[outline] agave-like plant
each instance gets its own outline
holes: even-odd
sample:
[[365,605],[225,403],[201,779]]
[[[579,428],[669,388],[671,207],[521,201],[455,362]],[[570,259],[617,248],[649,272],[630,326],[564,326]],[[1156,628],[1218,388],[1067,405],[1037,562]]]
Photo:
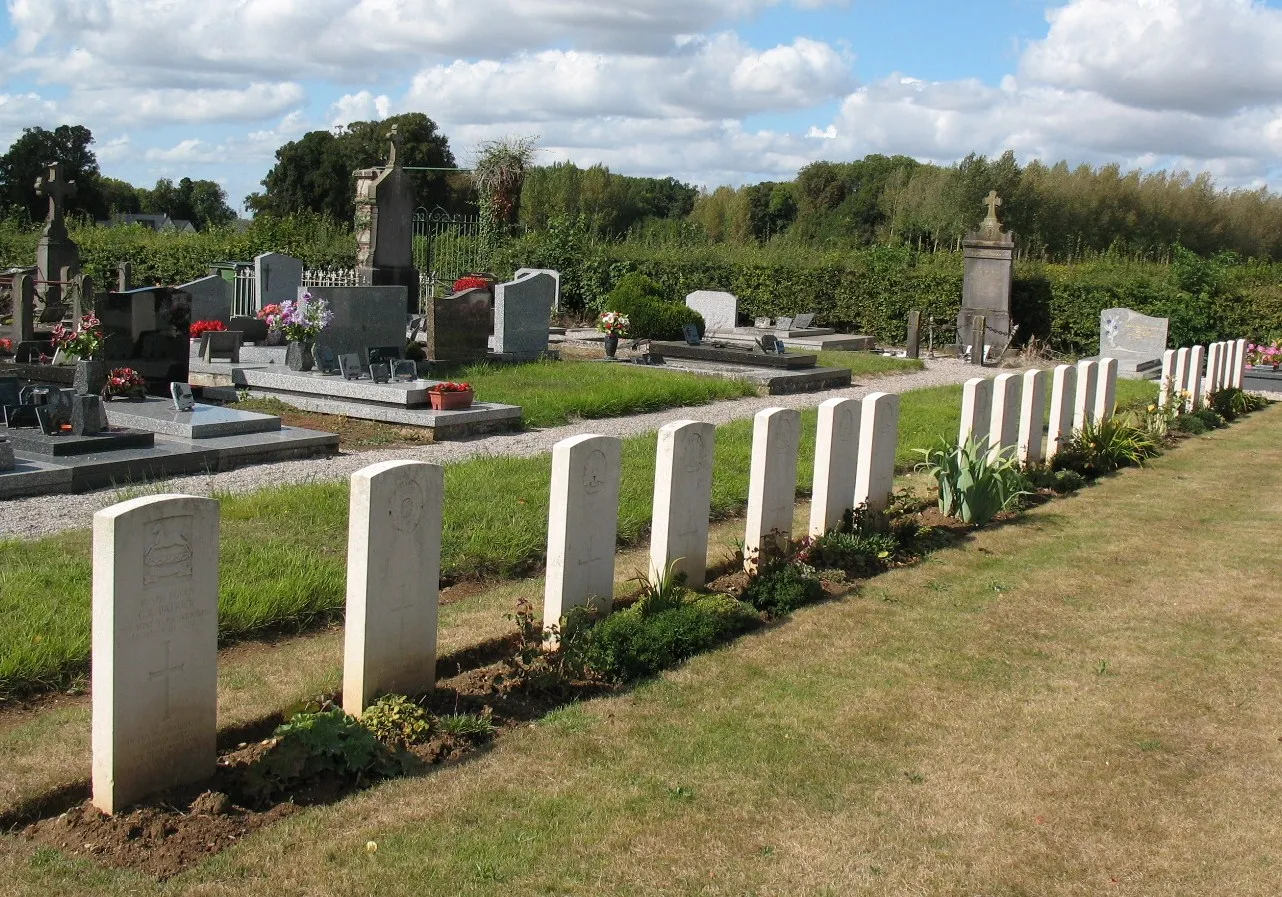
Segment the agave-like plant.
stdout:
[[917,450],[923,454],[923,462],[916,466],[935,478],[939,487],[939,506],[941,513],[970,524],[982,525],[1000,513],[1013,507],[1023,495],[1027,494],[1017,459],[1008,451],[991,458],[986,440],[978,441],[972,438],[959,445],[941,439],[936,448]]

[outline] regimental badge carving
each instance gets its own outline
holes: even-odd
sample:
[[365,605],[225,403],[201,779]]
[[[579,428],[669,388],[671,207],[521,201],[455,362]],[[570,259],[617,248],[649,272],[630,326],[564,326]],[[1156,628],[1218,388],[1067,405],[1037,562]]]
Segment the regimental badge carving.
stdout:
[[582,482],[584,490],[590,495],[594,495],[602,491],[606,484],[606,478],[608,465],[606,457],[603,451],[598,449],[592,451],[588,456],[583,466]]
[[695,432],[688,435],[685,449],[684,468],[686,472],[691,473],[699,471],[704,465],[704,456],[705,450],[704,439],[700,433]]
[[394,518],[394,528],[400,532],[410,532],[417,528],[421,521],[425,505],[425,499],[420,484],[413,480],[406,479],[397,488],[392,504],[391,512]]
[[855,427],[854,422],[854,411],[848,406],[842,406],[837,413],[837,423],[838,433],[843,441],[848,441],[853,435]]
[[160,519],[150,524],[146,546],[143,555],[144,585],[179,578],[190,578],[193,572],[192,530],[194,525],[193,517],[188,514]]

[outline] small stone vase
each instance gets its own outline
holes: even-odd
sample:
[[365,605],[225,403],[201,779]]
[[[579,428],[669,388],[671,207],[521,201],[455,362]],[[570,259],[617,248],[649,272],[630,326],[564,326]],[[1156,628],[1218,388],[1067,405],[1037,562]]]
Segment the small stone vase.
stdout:
[[616,354],[619,342],[619,336],[612,334],[607,334],[605,338],[605,349],[606,357],[610,358],[614,358]]
[[291,341],[287,346],[286,365],[290,370],[303,372],[312,370],[314,365],[313,342]]
[[73,385],[75,392],[79,395],[98,395],[106,385],[107,373],[106,363],[100,360],[92,359],[81,359],[76,365]]
[[285,343],[285,336],[282,330],[273,328],[269,328],[267,334],[266,343],[270,346],[278,346]]

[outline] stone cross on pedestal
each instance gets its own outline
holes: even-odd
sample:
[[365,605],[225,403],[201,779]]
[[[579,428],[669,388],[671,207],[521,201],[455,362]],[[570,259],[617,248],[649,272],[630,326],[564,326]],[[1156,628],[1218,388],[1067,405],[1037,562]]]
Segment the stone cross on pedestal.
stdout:
[[986,218],[996,220],[996,209],[1002,205],[1002,201],[994,189],[990,191],[984,201],[988,211]]
[[64,208],[67,200],[75,196],[77,192],[76,182],[65,179],[62,162],[54,162],[49,165],[48,176],[36,179],[35,187],[38,196],[49,197],[49,210],[44,231],[45,235],[67,236],[64,220]]
[[398,152],[402,144],[402,140],[398,130],[398,125],[393,125],[388,133],[389,145],[389,152],[386,167],[390,169],[396,167]]

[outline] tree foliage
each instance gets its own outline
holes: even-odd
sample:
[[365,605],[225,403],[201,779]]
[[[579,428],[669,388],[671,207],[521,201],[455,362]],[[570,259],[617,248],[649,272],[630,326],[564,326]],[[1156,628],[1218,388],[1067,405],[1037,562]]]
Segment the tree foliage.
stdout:
[[[331,131],[313,131],[277,149],[275,164],[262,181],[264,190],[245,198],[246,209],[279,217],[310,211],[344,223],[352,220],[354,213],[355,171],[385,164],[388,152],[388,132],[396,124],[401,141],[398,158],[403,166],[452,170],[456,164],[445,135],[439,132],[435,123],[423,113],[409,113],[378,121],[359,121]],[[467,192],[458,190],[458,181],[451,181],[448,171],[409,171],[418,205],[430,208],[439,205],[450,210],[468,200]]]
[[89,129],[81,125],[60,125],[52,131],[39,127],[27,127],[0,159],[0,184],[6,207],[23,212],[33,221],[44,221],[48,208],[48,200],[35,194],[35,184],[38,178],[47,176],[49,163],[57,161],[63,164],[65,177],[77,185],[76,195],[68,200],[67,209],[71,212],[83,212],[94,217],[103,217],[107,210],[100,184],[100,174],[96,157],[91,148],[93,137]]

